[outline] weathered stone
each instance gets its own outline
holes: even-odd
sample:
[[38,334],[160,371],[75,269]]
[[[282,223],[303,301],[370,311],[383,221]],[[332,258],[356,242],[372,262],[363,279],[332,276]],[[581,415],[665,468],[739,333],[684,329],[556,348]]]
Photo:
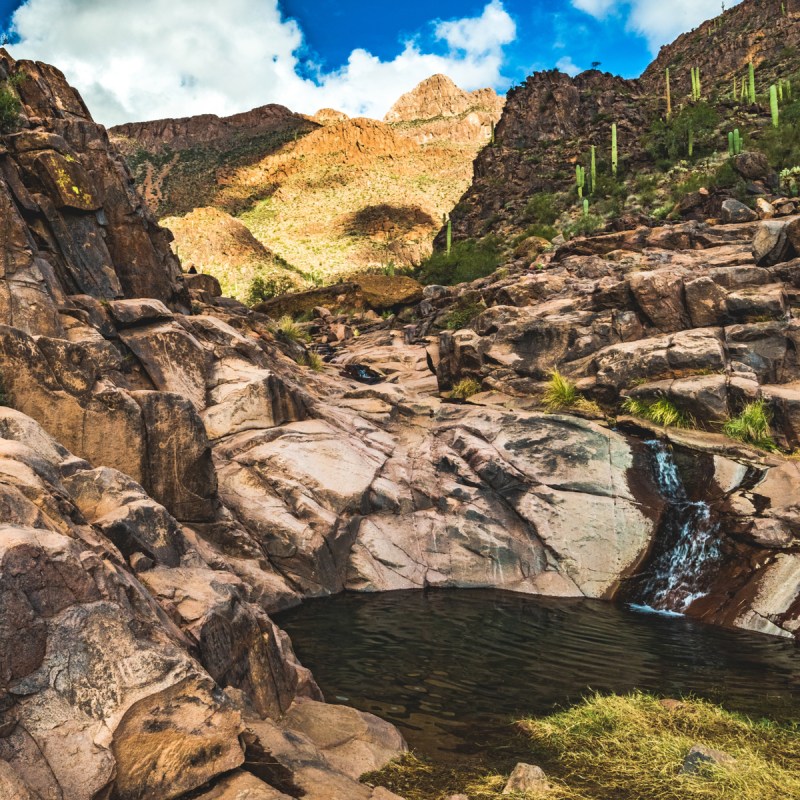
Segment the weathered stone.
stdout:
[[787,260],[790,256],[790,246],[786,234],[786,223],[779,221],[764,221],[758,228],[753,243],[752,253],[756,264],[760,266],[771,266]]

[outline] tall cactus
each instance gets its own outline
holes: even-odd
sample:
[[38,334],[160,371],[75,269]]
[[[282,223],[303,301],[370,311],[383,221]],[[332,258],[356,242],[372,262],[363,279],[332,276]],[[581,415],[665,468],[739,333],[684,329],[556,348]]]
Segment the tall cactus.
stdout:
[[591,186],[590,188],[591,194],[594,194],[596,186],[597,175],[596,162],[596,146],[591,144],[590,167]]
[[694,145],[694,134],[693,125],[690,119],[688,130],[688,155],[690,158],[693,157]]
[[589,214],[589,200],[586,198],[584,198],[583,203],[583,213],[584,217],[588,216]]
[[731,157],[738,155],[742,152],[742,141],[739,129],[737,128],[728,134],[729,150],[729,154]]
[[751,61],[748,66],[748,78],[749,100],[750,104],[756,104],[755,72],[754,63]]
[[491,122],[490,141],[490,145],[493,146],[495,145],[495,122],[493,121]]
[[452,246],[452,221],[448,216],[447,220],[446,241],[446,257],[449,258],[451,254]]
[[692,67],[691,70],[692,96],[692,100],[697,101],[701,100],[702,91],[701,84],[700,67]]
[[736,102],[738,98],[737,97],[737,79],[735,74],[733,77],[733,85],[732,98],[733,102]]
[[576,165],[576,186],[579,199],[583,199],[583,191],[585,187],[585,171],[584,167],[580,165]]
[[617,127],[616,123],[613,123],[611,129],[611,157],[612,173],[616,178],[618,169],[618,152],[617,131]]
[[670,70],[668,66],[665,71],[666,100],[666,116],[668,121],[671,117],[672,113],[671,97],[670,80]]
[[779,127],[780,115],[779,109],[778,90],[776,85],[772,84],[769,89],[770,105],[772,120],[772,124],[775,128]]

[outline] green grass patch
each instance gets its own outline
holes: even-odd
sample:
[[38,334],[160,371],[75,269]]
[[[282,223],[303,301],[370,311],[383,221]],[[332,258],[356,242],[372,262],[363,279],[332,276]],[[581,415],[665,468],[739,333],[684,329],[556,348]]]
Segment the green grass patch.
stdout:
[[691,415],[683,411],[665,397],[654,400],[645,400],[627,397],[623,403],[623,410],[630,415],[647,420],[663,427],[691,428],[696,427],[696,421]]
[[726,422],[723,429],[725,434],[730,437],[764,450],[774,451],[778,449],[773,438],[771,427],[771,412],[763,399],[759,399],[748,404],[743,408],[740,414]]
[[299,366],[309,367],[313,372],[321,372],[324,364],[322,357],[316,351],[309,351],[299,358],[297,362]]
[[[638,693],[627,695],[593,696],[573,707],[544,718],[526,719],[509,731],[503,743],[491,743],[498,762],[490,767],[482,759],[457,767],[435,764],[409,754],[381,771],[363,777],[368,783],[385,787],[411,800],[442,800],[449,795],[463,793],[473,800],[545,800],[757,800],[786,800],[800,796],[800,727],[796,724],[780,724],[764,720],[755,721],[700,700],[664,703],[654,696]],[[523,760],[543,767],[553,788],[547,795],[501,795],[514,762]],[[685,758],[695,744],[724,752],[736,761],[724,766],[707,765],[694,772],[683,772]]]

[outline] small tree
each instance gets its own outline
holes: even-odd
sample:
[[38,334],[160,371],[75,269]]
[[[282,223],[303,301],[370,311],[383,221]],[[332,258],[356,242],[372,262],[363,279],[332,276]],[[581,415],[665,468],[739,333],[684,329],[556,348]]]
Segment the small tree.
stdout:
[[5,85],[0,88],[0,134],[8,133],[14,130],[19,124],[19,119],[22,109],[20,101],[14,92]]

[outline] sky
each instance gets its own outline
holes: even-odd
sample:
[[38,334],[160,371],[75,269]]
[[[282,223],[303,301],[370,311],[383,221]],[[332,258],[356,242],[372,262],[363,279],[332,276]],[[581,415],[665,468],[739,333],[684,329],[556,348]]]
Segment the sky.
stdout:
[[441,71],[469,90],[490,86],[502,93],[534,71],[556,67],[573,75],[599,61],[601,69],[631,78],[640,74],[662,45],[720,11],[720,0],[441,0],[434,4],[411,0],[388,3],[375,0],[17,0],[0,0],[0,26],[14,58],[32,58],[57,65],[80,91],[97,121],[107,124],[208,113],[231,114],[274,102],[306,114],[328,106],[354,115],[382,118],[396,99],[426,77]]

